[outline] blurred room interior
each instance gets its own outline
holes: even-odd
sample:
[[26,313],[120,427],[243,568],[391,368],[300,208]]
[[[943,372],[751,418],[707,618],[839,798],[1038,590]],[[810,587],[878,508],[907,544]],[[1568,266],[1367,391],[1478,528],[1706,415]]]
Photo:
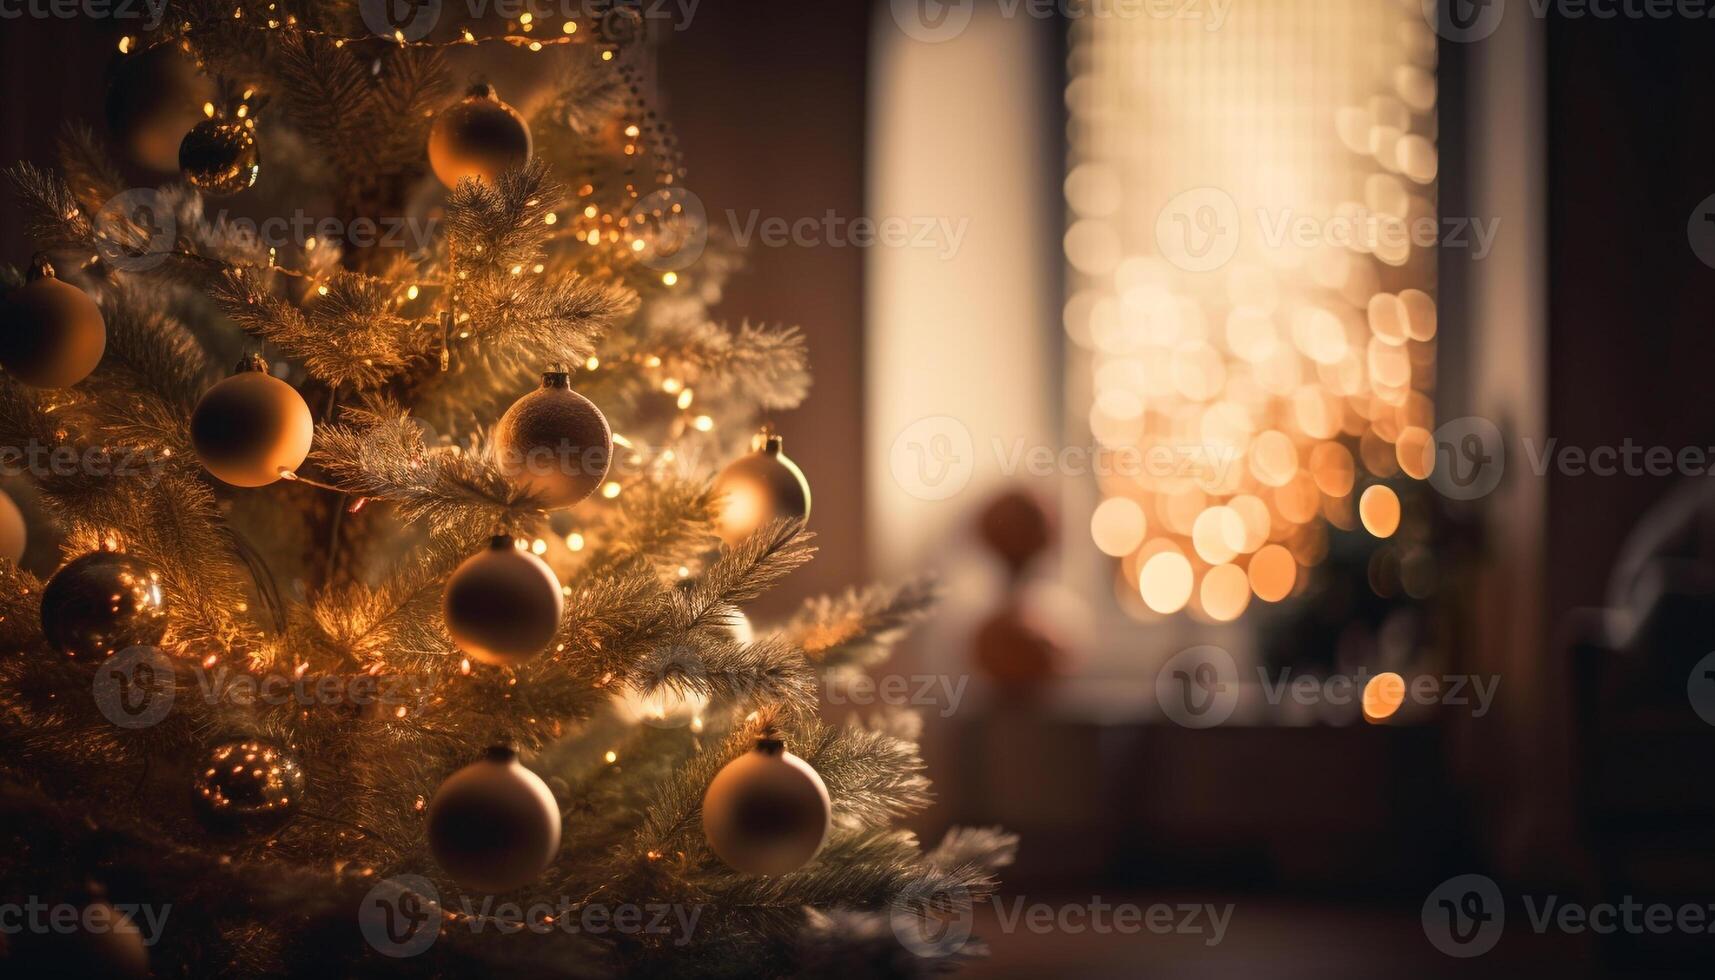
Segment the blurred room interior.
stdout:
[[[816,489],[813,525],[824,555],[750,613],[760,626],[787,615],[807,596],[933,568],[947,593],[942,611],[885,670],[899,687],[855,686],[832,719],[901,702],[920,711],[937,802],[916,828],[931,840],[950,824],[1006,825],[1023,839],[1002,894],[1042,901],[1232,902],[1237,911],[1220,946],[1195,935],[1068,935],[996,928],[992,908],[975,925],[994,953],[968,976],[1394,976],[1639,975],[1715,965],[1707,936],[1539,934],[1511,927],[1492,956],[1453,961],[1424,939],[1424,896],[1457,873],[1597,901],[1705,901],[1715,877],[1715,793],[1703,777],[1715,733],[1687,699],[1687,672],[1715,646],[1710,492],[1691,475],[1600,476],[1534,464],[1533,446],[1715,446],[1715,404],[1699,376],[1715,345],[1706,296],[1715,274],[1686,243],[1686,220],[1715,189],[1715,36],[1703,21],[1509,16],[1479,45],[1437,38],[1415,0],[1237,0],[1193,17],[1029,16],[1015,5],[705,0],[690,30],[657,32],[659,79],[715,234],[744,230],[747,218],[904,218],[920,246],[753,245],[723,308],[804,328],[816,374],[809,403],[775,422]],[[6,158],[46,159],[61,114],[100,118],[103,67],[118,37],[71,22],[0,29],[0,73],[11,93],[0,128]],[[1198,239],[1251,212],[1292,216],[1430,221],[1434,241],[1301,246],[1245,240],[1223,258]],[[1499,432],[1506,464],[1486,487],[1435,479],[1489,462]],[[1416,679],[1469,678],[1467,699],[1408,697]],[[950,37],[915,16],[930,7],[970,19]],[[1217,697],[1220,725],[1173,707],[1180,698]],[[1271,695],[1270,678],[1313,678],[1321,695]],[[26,260],[29,242],[12,222],[0,228],[5,260]],[[1138,473],[1105,464],[1164,446]],[[43,538],[26,559],[51,564],[55,543]],[[1331,697],[1334,678],[1356,678],[1350,698]]]

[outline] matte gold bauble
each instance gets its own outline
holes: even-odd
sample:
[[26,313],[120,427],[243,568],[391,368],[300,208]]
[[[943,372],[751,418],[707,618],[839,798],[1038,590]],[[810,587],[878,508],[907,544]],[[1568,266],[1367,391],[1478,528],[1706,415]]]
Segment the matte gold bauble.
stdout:
[[831,799],[822,778],[806,762],[786,750],[781,740],[765,737],[758,740],[755,749],[727,764],[710,784],[703,800],[703,831],[712,851],[732,869],[748,874],[777,875],[799,870],[822,848],[831,827]]
[[175,43],[162,43],[144,50],[121,55],[111,74],[105,104],[105,114],[110,135],[123,153],[135,162],[161,173],[178,170],[180,145],[186,133],[205,117],[203,106],[218,96],[212,80],[198,73],[194,65]]
[[53,268],[45,259],[38,258],[25,285],[9,292],[0,304],[0,365],[24,384],[46,388],[63,388],[77,384],[94,371],[104,353],[106,338],[105,322],[95,301],[80,289],[57,278]]
[[94,660],[108,657],[130,646],[159,645],[168,625],[168,612],[158,572],[141,560],[118,552],[100,551],[79,556],[53,574],[42,593],[40,614],[44,634],[52,645],[73,659]]
[[440,785],[428,806],[426,831],[429,847],[440,867],[465,889],[492,893],[512,891],[533,881],[552,863],[560,848],[561,812],[550,790],[540,778],[520,764],[515,750],[500,745],[488,750],[484,758],[455,772]]
[[544,651],[554,640],[565,608],[561,583],[543,560],[519,547],[510,536],[494,536],[487,549],[465,560],[447,581],[443,605],[446,627],[459,649],[476,661],[496,666],[514,666]]
[[550,509],[572,506],[592,494],[608,474],[612,457],[612,434],[606,419],[594,404],[571,389],[569,371],[553,366],[543,376],[542,387],[518,399],[503,415],[494,431],[499,466],[509,479],[543,506]]
[[432,125],[428,140],[428,155],[432,170],[444,186],[454,189],[462,178],[469,177],[492,183],[500,173],[523,166],[532,156],[532,138],[525,120],[514,108],[499,99],[490,85],[481,84],[471,87],[465,99],[440,112]]
[[301,395],[290,385],[268,374],[266,361],[254,355],[240,364],[234,374],[211,387],[198,403],[191,421],[192,440],[201,463],[213,476],[235,487],[261,487],[281,480],[283,471],[295,471],[309,454],[314,430],[312,415]]
[[714,485],[717,511],[716,530],[728,546],[736,546],[772,520],[783,518],[807,520],[811,507],[811,494],[807,479],[797,465],[783,453],[783,440],[779,435],[763,434],[758,449],[732,462],[719,474]]
[[16,563],[21,560],[25,550],[27,541],[27,530],[22,512],[12,498],[3,491],[0,491],[0,557]]
[[230,196],[253,186],[259,174],[260,154],[254,134],[245,122],[220,118],[209,118],[199,123],[186,134],[179,148],[179,166],[187,182],[205,193],[216,196]]
[[252,832],[273,829],[288,820],[300,807],[305,790],[305,776],[297,760],[282,748],[265,740],[252,738],[226,742],[212,749],[193,777],[193,802],[207,824],[217,831]]

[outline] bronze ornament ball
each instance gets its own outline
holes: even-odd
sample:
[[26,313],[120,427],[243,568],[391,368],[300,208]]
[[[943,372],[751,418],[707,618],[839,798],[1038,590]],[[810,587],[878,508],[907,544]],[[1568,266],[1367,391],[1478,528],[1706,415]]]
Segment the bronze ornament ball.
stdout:
[[736,546],[771,521],[780,518],[807,520],[811,509],[811,491],[803,471],[783,453],[783,439],[778,435],[764,434],[760,448],[735,460],[722,470],[713,485],[716,504],[716,530],[727,546]]
[[154,646],[160,644],[168,625],[169,614],[158,572],[140,559],[113,551],[96,551],[77,557],[54,573],[43,590],[40,611],[44,634],[55,648],[76,660],[103,659],[131,646]]
[[462,887],[475,891],[494,893],[511,891],[532,882],[552,863],[560,848],[561,812],[545,781],[519,763],[516,751],[503,745],[488,749],[484,758],[455,772],[440,785],[427,807],[426,834],[431,852],[443,870]]
[[15,563],[20,561],[25,551],[28,537],[26,524],[22,513],[12,497],[0,490],[0,557]]
[[305,775],[297,760],[281,747],[259,737],[225,742],[213,748],[192,779],[193,802],[207,825],[218,831],[252,832],[272,829],[287,821],[300,808],[305,791]]
[[201,191],[216,196],[230,196],[253,186],[259,174],[260,154],[255,136],[246,122],[221,118],[209,118],[199,123],[186,134],[179,148],[179,166],[187,182]]
[[607,476],[612,462],[612,434],[604,414],[591,402],[570,388],[570,373],[556,365],[544,373],[542,387],[521,397],[504,413],[494,432],[498,465],[511,482],[548,510],[576,505],[593,493]]
[[787,751],[779,739],[766,737],[759,739],[754,749],[724,766],[706,790],[702,809],[703,831],[712,851],[731,868],[745,874],[776,875],[793,872],[805,866],[822,848],[831,827],[831,799],[822,778],[804,760]]
[[492,86],[480,83],[470,89],[464,99],[441,112],[433,122],[428,139],[428,156],[434,175],[449,189],[455,188],[461,179],[468,177],[491,183],[502,172],[521,167],[531,158],[533,143],[527,123],[515,109],[498,98]]
[[66,388],[81,382],[95,370],[106,348],[106,329],[103,315],[94,300],[82,290],[57,278],[51,264],[38,257],[26,284],[9,292],[0,303],[0,366],[23,383],[40,388]]
[[494,536],[488,548],[465,560],[448,579],[443,599],[443,613],[447,629],[457,647],[476,661],[494,666],[514,666],[543,652],[555,639],[564,611],[564,597],[560,582],[544,560],[518,547],[510,536]]
[[214,477],[236,487],[261,487],[282,479],[282,471],[295,471],[308,455],[315,428],[309,408],[295,388],[267,373],[266,361],[254,356],[241,363],[234,374],[211,387],[200,400],[191,419],[192,440],[201,463]]

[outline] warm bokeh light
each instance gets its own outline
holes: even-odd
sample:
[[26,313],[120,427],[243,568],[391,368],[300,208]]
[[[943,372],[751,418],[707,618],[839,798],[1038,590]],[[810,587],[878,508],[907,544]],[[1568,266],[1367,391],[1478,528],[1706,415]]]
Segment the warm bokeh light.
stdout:
[[[1087,419],[1092,443],[1124,464],[1097,471],[1101,499],[1089,522],[1097,549],[1116,558],[1117,587],[1156,614],[1190,610],[1219,622],[1240,617],[1252,598],[1277,603],[1305,589],[1308,570],[1329,555],[1330,533],[1361,532],[1388,539],[1400,531],[1401,497],[1380,481],[1425,480],[1432,460],[1436,320],[1434,240],[1438,172],[1436,42],[1415,5],[1355,0],[1295,0],[1233,7],[1219,33],[1178,18],[1084,18],[1073,22],[1068,101],[1072,151],[1063,191],[1071,216],[1063,238],[1070,279],[1063,326],[1077,349],[1074,417]],[[1421,547],[1422,537],[1403,535],[1379,548]]]
[[1366,489],[1359,500],[1359,515],[1366,530],[1377,538],[1391,537],[1399,527],[1401,512],[1399,499],[1392,489],[1384,485],[1376,484]]
[[1276,602],[1286,598],[1291,592],[1297,580],[1297,563],[1290,551],[1278,544],[1271,544],[1259,549],[1250,562],[1248,571],[1250,587],[1259,599],[1270,602]]
[[1205,575],[1200,586],[1199,597],[1204,614],[1217,621],[1224,622],[1236,619],[1246,608],[1252,595],[1245,570],[1234,564],[1221,564],[1213,567]]
[[1091,520],[1091,534],[1098,548],[1107,555],[1120,557],[1132,552],[1142,543],[1146,528],[1146,519],[1142,509],[1134,500],[1116,496],[1105,501],[1096,508]]
[[1175,551],[1163,551],[1150,558],[1141,568],[1139,574],[1139,590],[1145,604],[1154,612],[1165,614],[1177,612],[1186,606],[1192,594],[1194,582],[1191,564],[1183,555]]
[[1401,675],[1391,672],[1383,672],[1370,679],[1366,684],[1362,693],[1362,711],[1367,720],[1377,722],[1392,717],[1404,703],[1406,691],[1405,682]]

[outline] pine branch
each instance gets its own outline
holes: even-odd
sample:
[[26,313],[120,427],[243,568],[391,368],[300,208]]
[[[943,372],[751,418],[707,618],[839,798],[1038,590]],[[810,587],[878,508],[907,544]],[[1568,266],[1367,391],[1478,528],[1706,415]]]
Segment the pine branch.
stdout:
[[741,706],[761,705],[804,716],[814,711],[816,700],[815,678],[801,651],[779,637],[771,637],[748,644],[704,638],[652,648],[630,665],[624,679],[643,695],[664,687],[679,693],[696,692],[719,704]]
[[346,385],[361,390],[381,386],[427,355],[435,341],[433,332],[395,313],[394,288],[378,281],[351,273],[335,273],[325,284],[326,293],[303,309],[272,292],[263,282],[261,274],[244,270],[229,270],[211,284],[212,295],[221,309],[247,332],[278,347],[287,356],[304,364],[311,374],[331,387]]
[[58,157],[69,188],[88,214],[98,213],[103,204],[122,192],[127,186],[107,148],[88,125],[81,122],[67,121],[58,139]]
[[925,809],[932,801],[928,779],[922,775],[924,764],[915,745],[880,732],[852,726],[837,727],[815,725],[797,739],[804,748],[798,753],[818,772],[828,787],[836,820],[849,827],[883,828],[892,820]]
[[802,647],[812,662],[825,669],[870,667],[886,658],[890,648],[911,626],[928,614],[939,600],[939,588],[933,579],[923,578],[892,586],[873,586],[860,590],[854,589],[838,597],[819,597],[808,600],[798,615],[784,627],[784,632]]

